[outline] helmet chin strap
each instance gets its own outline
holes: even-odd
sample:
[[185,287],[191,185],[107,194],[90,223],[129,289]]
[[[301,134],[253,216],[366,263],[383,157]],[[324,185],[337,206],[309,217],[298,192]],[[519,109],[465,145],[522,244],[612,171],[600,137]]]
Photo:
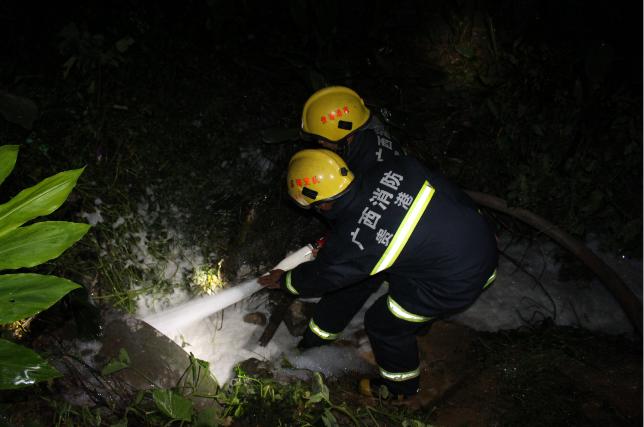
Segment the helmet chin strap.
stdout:
[[346,158],[346,157],[349,153],[349,143],[346,138],[343,139],[337,142],[337,152],[341,157]]

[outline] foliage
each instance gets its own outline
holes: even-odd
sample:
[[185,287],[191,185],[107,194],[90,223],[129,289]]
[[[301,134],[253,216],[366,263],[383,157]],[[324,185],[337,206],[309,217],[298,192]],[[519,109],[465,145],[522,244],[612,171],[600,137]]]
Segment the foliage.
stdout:
[[[642,101],[628,70],[620,67],[620,60],[608,44],[585,39],[559,40],[556,44],[525,32],[509,31],[515,23],[492,8],[470,2],[452,3],[445,4],[450,32],[427,42],[432,46],[432,60],[447,73],[445,87],[449,90],[437,116],[426,125],[429,111],[423,110],[418,113],[423,126],[414,137],[422,141],[418,149],[421,156],[438,162],[438,167],[464,187],[494,194],[505,199],[512,205],[533,211],[578,237],[589,239],[596,236],[606,249],[636,256],[641,256],[642,208],[641,203],[642,159]],[[473,9],[466,14],[460,9],[463,4]]]
[[[45,221],[27,225],[23,224],[55,211],[68,197],[83,169],[78,169],[59,173],[43,180],[39,183],[22,191],[6,203],[0,205],[0,271],[33,267],[56,258],[85,235],[89,228],[88,224],[57,221]],[[35,315],[49,307],[79,285],[61,277],[31,273],[0,274],[0,324],[9,324]],[[58,372],[33,351],[0,338],[0,389],[19,388],[59,376]],[[18,145],[0,146],[0,185],[14,168],[18,153]]]
[[[223,387],[213,386],[208,362],[199,359],[190,354],[188,367],[175,387],[171,388],[154,387],[149,390],[140,390],[124,410],[115,408],[101,412],[99,407],[87,412],[69,405],[50,401],[57,414],[57,419],[88,423],[103,414],[103,421],[110,421],[115,425],[138,425],[163,426],[178,422],[186,422],[196,426],[261,425],[335,426],[344,425],[364,426],[371,425],[399,425],[412,427],[428,427],[429,425],[401,407],[385,406],[383,402],[378,402],[379,408],[361,404],[353,406],[346,402],[336,403],[332,400],[330,390],[320,373],[314,373],[310,384],[299,381],[287,384],[264,378],[256,378],[245,373],[240,367],[236,367],[236,378]],[[129,362],[129,357],[125,349],[121,349],[118,356],[105,365],[101,374],[109,375],[122,369],[134,369]]]
[[61,30],[59,35],[61,40],[57,48],[61,54],[68,57],[63,66],[63,75],[65,79],[75,67],[83,76],[91,71],[107,66],[116,68],[125,60],[122,55],[127,51],[134,42],[133,38],[128,36],[122,38],[115,42],[110,46],[106,46],[105,37],[101,34],[92,34],[86,29],[81,29],[74,23],[70,23]]

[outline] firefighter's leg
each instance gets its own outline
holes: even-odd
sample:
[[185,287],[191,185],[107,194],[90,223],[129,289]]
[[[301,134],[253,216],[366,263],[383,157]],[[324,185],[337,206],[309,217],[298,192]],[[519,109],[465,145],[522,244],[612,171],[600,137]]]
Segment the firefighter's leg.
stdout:
[[383,295],[370,307],[365,316],[365,326],[379,370],[381,380],[378,382],[385,385],[392,394],[411,395],[418,393],[419,384],[420,366],[418,348],[416,338],[417,332],[429,323],[432,319],[420,316],[405,318],[406,314],[414,314],[404,311],[400,311],[400,306],[393,301],[389,295]]
[[319,300],[314,309],[313,315],[298,347],[303,349],[326,344],[336,339],[364,304],[371,294],[378,289],[383,280],[382,275],[375,275],[368,278],[356,284],[326,295]]

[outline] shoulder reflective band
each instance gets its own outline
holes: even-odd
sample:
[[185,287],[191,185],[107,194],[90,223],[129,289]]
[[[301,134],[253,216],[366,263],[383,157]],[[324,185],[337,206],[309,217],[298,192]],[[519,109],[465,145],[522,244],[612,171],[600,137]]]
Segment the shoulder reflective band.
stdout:
[[336,339],[339,334],[337,333],[331,333],[324,330],[317,325],[311,317],[311,319],[309,323],[309,327],[313,333],[314,333],[321,338],[325,340],[332,340]]
[[380,367],[379,368],[379,372],[382,377],[389,380],[394,381],[401,382],[399,381],[404,381],[418,377],[420,374],[420,369],[419,367],[411,371],[399,373],[395,373],[389,372]]
[[417,323],[429,321],[433,318],[414,314],[406,310],[396,302],[395,302],[391,296],[388,296],[387,301],[387,305],[391,313],[398,318],[407,321]]
[[410,208],[395,233],[390,243],[387,247],[381,258],[371,272],[370,275],[374,275],[381,271],[390,267],[395,261],[408,240],[430,201],[436,191],[426,180],[421,189],[415,198]]
[[291,281],[291,271],[289,270],[286,274],[285,281],[285,285],[288,291],[295,295],[297,295],[300,293],[292,286]]
[[484,289],[485,289],[492,284],[492,283],[496,278],[496,268],[485,284],[483,288]]

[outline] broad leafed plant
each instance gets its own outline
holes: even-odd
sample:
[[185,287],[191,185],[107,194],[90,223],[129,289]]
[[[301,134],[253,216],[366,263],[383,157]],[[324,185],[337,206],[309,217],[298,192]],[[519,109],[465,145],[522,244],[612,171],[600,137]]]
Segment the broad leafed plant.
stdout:
[[[51,214],[63,204],[74,187],[84,168],[57,173],[20,192],[8,201],[0,205],[0,324],[8,324],[34,316],[51,306],[72,290],[81,286],[73,282],[57,276],[23,272],[27,268],[34,267],[56,258],[85,235],[90,228],[89,224],[62,221],[32,221],[38,218]],[[62,375],[34,351],[11,341],[0,338],[0,389],[12,389],[28,386],[38,382]],[[0,145],[0,186],[12,171],[16,162],[19,149],[17,145]]]

